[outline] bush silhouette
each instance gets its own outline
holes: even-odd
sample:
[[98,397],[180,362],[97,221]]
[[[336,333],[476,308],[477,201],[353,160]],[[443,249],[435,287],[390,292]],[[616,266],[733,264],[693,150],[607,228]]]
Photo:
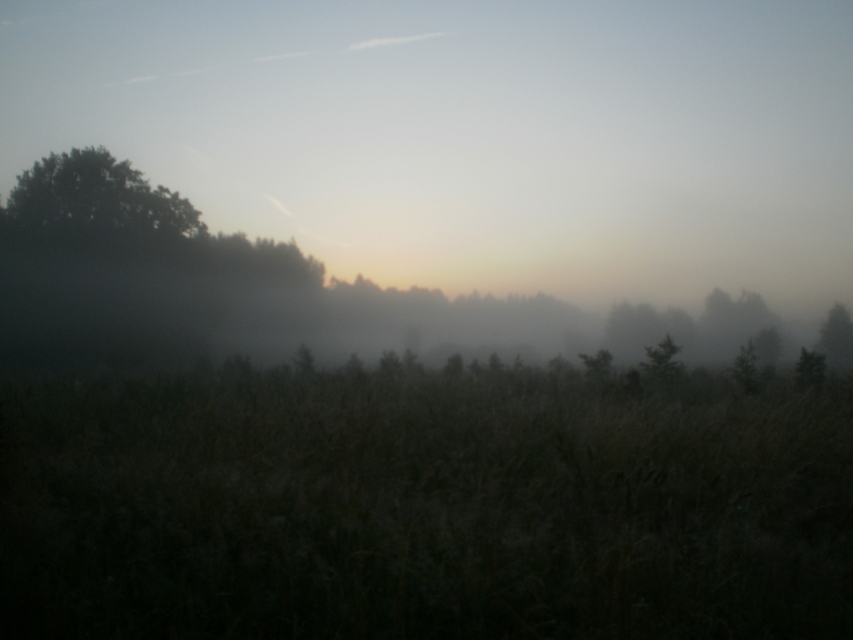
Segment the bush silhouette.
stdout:
[[809,351],[802,347],[799,360],[795,368],[796,378],[798,385],[802,387],[816,386],[821,385],[825,381],[826,369],[826,356],[815,351]]
[[758,392],[760,387],[759,383],[757,363],[758,358],[756,344],[751,338],[746,345],[740,348],[740,353],[735,359],[732,370],[734,378],[737,383],[743,392],[747,394],[753,394]]
[[676,345],[668,333],[665,339],[655,347],[646,347],[646,352],[650,362],[641,364],[642,368],[653,381],[664,386],[670,386],[683,377],[684,371],[683,363],[674,361],[673,357],[681,351],[681,347]]
[[608,350],[602,349],[597,352],[595,356],[590,356],[586,354],[578,354],[586,369],[585,374],[585,378],[587,382],[596,386],[605,385],[611,381],[612,373],[611,365],[612,365],[613,356]]

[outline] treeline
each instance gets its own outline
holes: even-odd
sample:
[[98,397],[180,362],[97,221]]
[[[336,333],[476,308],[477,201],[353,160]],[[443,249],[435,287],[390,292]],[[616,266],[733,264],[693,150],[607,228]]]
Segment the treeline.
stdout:
[[372,364],[387,350],[410,351],[420,356],[428,367],[441,368],[449,356],[459,353],[467,360],[478,359],[484,362],[493,352],[509,362],[519,357],[528,364],[544,365],[550,357],[560,353],[573,354],[593,348],[600,343],[601,319],[596,315],[585,312],[578,307],[544,294],[533,296],[512,296],[502,299],[476,293],[450,300],[441,291],[413,288],[407,291],[392,289],[384,290],[360,276],[352,284],[333,280],[328,290],[327,332],[324,339],[306,341],[324,361],[339,362],[354,350]]
[[294,241],[250,240],[242,234],[211,234],[190,201],[162,186],[153,188],[128,161],[118,162],[104,148],[89,148],[44,158],[22,174],[0,213],[0,368],[45,370],[114,368],[127,369],[188,365],[201,356],[220,362],[233,353],[251,357],[255,365],[272,366],[288,360],[302,342],[310,346],[321,366],[338,366],[355,353],[373,368],[386,351],[416,353],[426,367],[440,368],[457,353],[466,363],[487,361],[493,353],[504,361],[543,366],[555,355],[576,363],[578,354],[607,350],[616,366],[639,365],[649,348],[671,335],[686,363],[725,366],[751,343],[760,367],[796,362],[803,347],[823,353],[832,368],[853,368],[853,327],[848,310],[840,304],[831,310],[819,337],[798,337],[758,294],[746,292],[737,300],[718,288],[708,296],[703,314],[696,319],[681,309],[658,310],[647,304],[618,303],[605,319],[548,295],[500,299],[475,293],[451,300],[437,289],[384,290],[361,276],[351,283],[333,279],[326,284],[324,264],[302,252]]
[[[288,319],[296,325],[312,293],[322,290],[322,265],[301,254],[296,244],[251,243],[242,236],[221,236],[176,240],[146,248],[121,237],[104,238],[86,251],[45,237],[45,242],[20,242],[6,234],[0,242],[0,296],[6,309],[0,322],[0,345],[7,368],[88,368],[106,365],[117,367],[179,364],[203,355],[214,356],[223,348],[240,348],[240,343],[229,344],[229,338],[250,327],[267,293],[275,295],[279,307],[267,310],[267,323]],[[306,317],[299,322],[308,327]]]
[[542,366],[528,364],[517,354],[507,361],[496,350],[484,358],[467,358],[460,352],[451,353],[440,366],[428,366],[410,348],[401,353],[391,349],[383,351],[377,362],[367,363],[354,352],[345,363],[333,367],[319,365],[311,348],[302,343],[291,357],[266,370],[254,366],[249,358],[240,356],[227,357],[219,368],[205,359],[197,361],[189,373],[206,378],[216,378],[245,387],[268,373],[290,391],[323,395],[324,390],[343,387],[356,394],[388,399],[398,398],[426,384],[470,387],[485,395],[536,395],[547,392],[558,398],[568,394],[578,394],[621,402],[634,402],[651,399],[688,404],[706,404],[753,396],[782,399],[795,391],[827,391],[827,398],[849,392],[852,379],[849,372],[828,366],[826,354],[802,348],[794,366],[780,370],[761,361],[753,341],[749,341],[724,367],[688,366],[681,358],[682,347],[668,334],[658,345],[645,348],[645,358],[635,366],[617,367],[609,350],[601,349],[594,353],[580,353],[575,361],[557,355]]
[[[313,293],[323,290],[324,266],[310,257],[305,257],[295,244],[263,240],[251,242],[243,235],[210,235],[198,212],[187,200],[161,186],[153,190],[129,162],[118,162],[104,149],[88,148],[46,158],[21,175],[0,215],[0,295],[5,311],[0,318],[0,350],[3,367],[45,369],[173,365],[243,345],[235,338],[261,316],[267,324],[311,324],[305,313]],[[276,302],[261,312],[262,300],[274,292]]]
[[323,264],[301,252],[295,242],[251,241],[241,234],[211,235],[191,202],[161,185],[154,189],[128,161],[118,162],[103,148],[89,148],[44,158],[19,177],[5,208],[0,208],[0,296],[8,311],[0,319],[0,355],[4,369],[55,369],[130,368],[189,364],[200,355],[219,361],[232,354],[250,355],[255,363],[271,366],[288,357],[302,341],[312,345],[322,363],[342,362],[355,350],[368,359],[377,359],[383,350],[410,348],[435,363],[459,344],[480,344],[479,349],[496,349],[506,356],[521,354],[529,361],[563,349],[569,335],[574,350],[586,348],[599,319],[551,297],[497,299],[473,295],[450,302],[438,289],[383,290],[361,276],[352,284],[334,280],[326,288]]

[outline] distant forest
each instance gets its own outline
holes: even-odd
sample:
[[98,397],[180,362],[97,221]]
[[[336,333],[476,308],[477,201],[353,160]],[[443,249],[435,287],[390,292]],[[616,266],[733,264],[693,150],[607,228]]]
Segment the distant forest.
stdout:
[[352,283],[326,279],[324,264],[302,253],[295,241],[249,240],[244,234],[211,234],[191,202],[161,185],[153,189],[129,161],[118,162],[106,149],[90,147],[44,158],[20,176],[0,214],[0,368],[7,371],[130,369],[188,365],[201,358],[217,361],[238,354],[263,367],[291,362],[300,345],[307,345],[322,366],[340,366],[354,353],[370,364],[389,352],[414,354],[428,367],[442,367],[452,356],[485,364],[493,354],[505,361],[541,365],[557,357],[580,366],[578,355],[606,351],[617,365],[633,366],[649,356],[650,348],[670,337],[685,363],[725,366],[747,349],[764,368],[794,362],[806,348],[821,354],[831,368],[853,368],[853,327],[848,310],[839,303],[827,312],[820,335],[804,345],[757,293],[745,292],[737,298],[717,288],[708,295],[701,318],[675,308],[660,311],[649,304],[617,304],[605,319],[548,295],[500,299],[474,294],[450,300],[437,289],[384,290],[360,276]]

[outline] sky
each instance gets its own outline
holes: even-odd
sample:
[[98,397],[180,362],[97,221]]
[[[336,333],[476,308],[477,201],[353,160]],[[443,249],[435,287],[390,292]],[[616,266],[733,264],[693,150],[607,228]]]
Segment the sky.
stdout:
[[541,291],[598,312],[624,300],[698,310],[712,289],[758,291],[773,309],[790,314],[825,313],[835,301],[853,305],[853,2],[834,2],[500,2],[289,2],[221,0],[64,2],[4,0],[0,7],[0,189],[4,202],[20,173],[51,153],[103,144],[118,160],[127,159],[149,179],[190,199],[212,231],[290,241],[325,264],[327,277],[352,282],[359,273],[383,287],[437,287],[451,297],[462,294],[533,295]]

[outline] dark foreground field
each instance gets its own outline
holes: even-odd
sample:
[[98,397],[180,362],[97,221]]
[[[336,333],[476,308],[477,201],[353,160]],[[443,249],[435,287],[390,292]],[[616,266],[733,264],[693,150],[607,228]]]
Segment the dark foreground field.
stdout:
[[840,377],[808,390],[779,377],[757,395],[740,396],[723,376],[697,373],[664,394],[629,384],[591,388],[572,373],[514,369],[496,373],[365,375],[358,371],[297,376],[285,369],[260,372],[235,359],[219,369],[201,366],[188,373],[4,382],[0,394],[2,625],[2,637],[135,638],[853,638],[853,384]]

